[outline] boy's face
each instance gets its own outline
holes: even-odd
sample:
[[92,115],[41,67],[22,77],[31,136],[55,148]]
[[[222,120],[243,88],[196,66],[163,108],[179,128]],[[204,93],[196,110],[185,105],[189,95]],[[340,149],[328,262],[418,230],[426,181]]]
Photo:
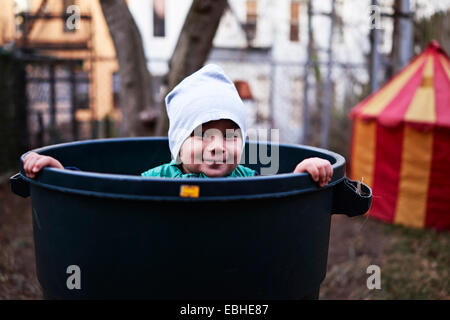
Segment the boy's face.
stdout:
[[221,119],[208,122],[196,128],[191,135],[183,143],[180,150],[180,157],[184,173],[198,173],[202,172],[209,177],[220,177],[229,175],[238,165],[241,158],[242,150],[242,138],[241,131],[236,123],[227,119]]

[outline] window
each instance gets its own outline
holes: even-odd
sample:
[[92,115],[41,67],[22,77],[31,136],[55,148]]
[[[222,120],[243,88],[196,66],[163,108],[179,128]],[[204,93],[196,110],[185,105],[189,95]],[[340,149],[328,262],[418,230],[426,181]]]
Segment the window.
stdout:
[[165,0],[153,0],[153,36],[156,37],[165,37]]
[[290,41],[297,42],[299,41],[299,5],[300,5],[298,0],[293,0],[291,1],[290,12]]
[[113,91],[112,89],[113,95],[113,107],[115,108],[119,108],[120,106],[120,78],[118,72],[114,72],[113,75],[112,79],[113,81]]
[[75,74],[75,108],[78,109],[88,109],[90,108],[90,104],[89,81],[89,76],[87,72],[77,71]]
[[63,21],[63,32],[66,33],[72,33],[76,31],[76,28],[68,28],[67,23],[69,15],[67,13],[67,8],[73,5],[75,5],[75,0],[65,0],[63,1],[62,16],[64,17],[62,23]]
[[299,76],[290,77],[290,104],[289,108],[290,108],[289,112],[290,114],[289,118],[292,125],[297,126],[301,126],[303,119],[303,95],[304,89],[303,84],[304,86],[303,78]]
[[246,34],[248,40],[252,40],[254,39],[256,35],[257,19],[257,1],[255,0],[247,0],[246,3],[246,22],[245,26]]
[[235,86],[241,99],[244,100],[253,100],[253,96],[248,82],[241,80],[235,80],[234,83]]

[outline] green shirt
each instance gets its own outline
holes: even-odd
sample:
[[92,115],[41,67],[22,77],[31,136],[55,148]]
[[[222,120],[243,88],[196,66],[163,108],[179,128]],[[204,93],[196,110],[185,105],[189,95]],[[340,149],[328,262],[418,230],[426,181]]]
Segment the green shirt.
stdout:
[[[140,174],[145,177],[160,177],[183,178],[210,178],[202,172],[200,173],[188,173],[184,175],[178,164],[177,166],[175,159],[170,162],[148,170]],[[257,175],[256,171],[246,167],[242,165],[238,165],[232,173],[225,177],[248,177]]]

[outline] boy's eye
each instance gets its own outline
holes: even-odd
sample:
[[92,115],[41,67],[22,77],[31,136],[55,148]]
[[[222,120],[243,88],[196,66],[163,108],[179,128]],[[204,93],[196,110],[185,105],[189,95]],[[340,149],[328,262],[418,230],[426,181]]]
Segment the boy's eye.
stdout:
[[210,139],[212,136],[211,132],[205,131],[203,131],[202,134],[203,139]]
[[236,139],[240,136],[236,133],[226,133],[225,135],[224,133],[224,138],[226,138],[227,140],[231,140]]
[[[200,131],[198,130],[194,130],[191,134],[190,136],[205,139],[211,139],[212,136],[218,132],[212,132],[209,130]],[[241,131],[232,130],[234,131],[224,132],[223,134],[223,138],[227,140],[232,140],[237,139],[241,137],[240,132]]]
[[239,139],[241,136],[241,131],[239,130],[231,130],[233,131],[229,131],[225,133],[224,137],[227,139],[231,140],[235,139]]
[[194,130],[191,134],[191,137],[194,137],[203,138],[204,134],[204,132],[202,132]]

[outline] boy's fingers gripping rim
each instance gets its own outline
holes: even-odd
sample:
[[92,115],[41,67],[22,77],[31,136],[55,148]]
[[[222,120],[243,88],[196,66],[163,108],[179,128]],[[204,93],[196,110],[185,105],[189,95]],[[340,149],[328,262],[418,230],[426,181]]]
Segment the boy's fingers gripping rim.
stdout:
[[318,167],[315,165],[311,163],[312,164],[308,164],[307,169],[307,170],[311,175],[314,181],[318,182],[320,177],[320,173]]
[[36,159],[36,155],[30,155],[25,162],[24,168],[25,172],[27,172],[31,171],[32,165],[34,165],[35,159]]
[[35,166],[36,168],[37,163],[39,163],[42,158],[38,156],[35,156],[33,159],[32,163],[30,165],[29,170],[34,173],[38,171],[34,171]]
[[30,169],[34,172],[37,172],[43,167],[50,164],[50,161],[48,157],[41,157],[35,162],[33,167]]
[[321,165],[319,167],[319,179],[322,184],[327,180],[327,172],[325,166]]
[[331,180],[333,176],[333,168],[330,162],[328,166],[327,165],[328,173],[328,182],[331,181]]

